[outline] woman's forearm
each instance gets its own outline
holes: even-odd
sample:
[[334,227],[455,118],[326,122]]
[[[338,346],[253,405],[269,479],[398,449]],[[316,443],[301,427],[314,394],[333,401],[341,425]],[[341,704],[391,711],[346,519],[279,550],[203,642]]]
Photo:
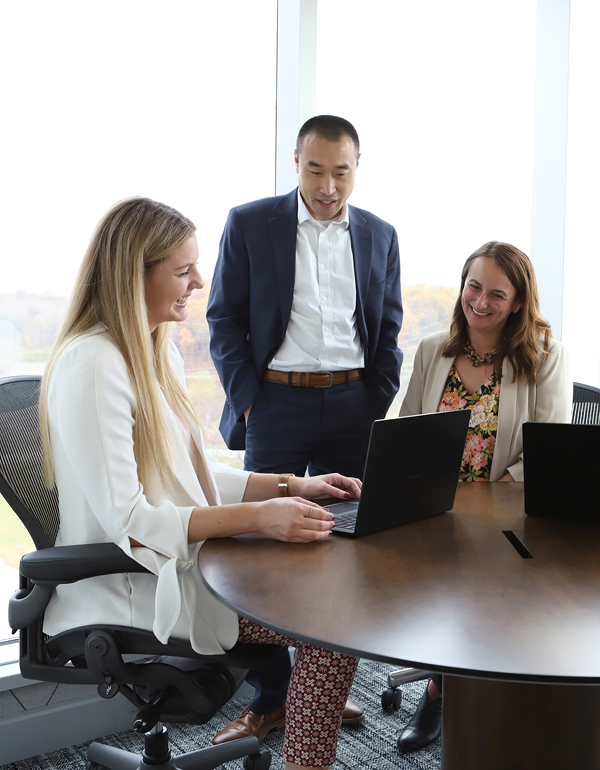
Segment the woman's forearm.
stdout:
[[309,542],[328,537],[333,525],[333,515],[316,504],[298,497],[278,498],[261,502],[246,502],[232,505],[197,507],[193,509],[188,528],[188,542],[193,543],[212,538],[227,537],[254,532],[260,533],[268,537],[289,542]]
[[[248,480],[245,493],[243,499],[244,502],[257,502],[275,498],[280,496],[278,485],[281,478],[281,474],[252,473]],[[301,484],[299,479],[295,476],[283,473],[283,476],[288,476],[287,480],[288,492],[287,496],[301,495],[300,488]]]
[[[262,523],[260,516],[261,508],[257,503],[279,497],[278,486],[281,474],[272,474],[252,473],[248,479],[242,503],[227,505],[194,508],[188,528],[188,542],[193,543],[216,537],[228,537],[258,531]],[[294,477],[288,479],[290,496],[294,494],[292,490]]]
[[243,503],[228,505],[195,507],[190,518],[188,529],[188,543],[196,543],[210,538],[227,537],[248,533],[259,530],[259,521],[258,506],[253,503]]
[[280,474],[270,474],[252,473],[248,479],[242,503],[228,505],[197,507],[193,509],[188,528],[188,542],[193,543],[212,538],[227,537],[254,532],[259,532],[273,538],[290,542],[309,542],[327,537],[334,525],[333,515],[319,505],[316,500],[334,497],[341,499],[360,497],[361,485],[360,480],[333,474],[315,477],[304,477],[288,476],[288,496],[279,496]]

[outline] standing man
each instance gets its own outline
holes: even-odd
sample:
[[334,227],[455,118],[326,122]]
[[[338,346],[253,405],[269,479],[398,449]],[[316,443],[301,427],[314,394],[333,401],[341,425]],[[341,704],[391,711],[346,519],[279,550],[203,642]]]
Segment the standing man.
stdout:
[[291,193],[246,204],[231,210],[223,233],[207,311],[211,337],[211,353],[227,397],[219,427],[229,449],[246,449],[245,469],[255,471],[314,475],[335,471],[357,477],[362,476],[371,423],[385,415],[398,389],[402,355],[397,343],[402,317],[398,244],[395,228],[370,213],[348,205],[360,157],[358,136],[352,124],[337,116],[317,116],[307,121],[299,131],[295,158],[300,187]]
[[[337,472],[362,477],[372,421],[384,417],[397,391],[402,355],[397,343],[402,317],[398,242],[394,227],[370,213],[348,205],[360,157],[359,138],[353,125],[340,117],[321,115],[308,120],[299,131],[294,158],[300,186],[286,195],[259,200],[231,209],[224,231],[207,309],[211,338],[211,353],[227,397],[219,429],[230,449],[245,449],[246,470],[281,473],[280,494],[287,494],[287,473],[298,475]],[[244,714],[213,739],[214,743],[253,734],[261,739],[268,731],[283,724],[289,669],[262,669],[247,680],[257,687],[257,694]],[[347,723],[363,719],[361,709],[349,701],[343,720]]]

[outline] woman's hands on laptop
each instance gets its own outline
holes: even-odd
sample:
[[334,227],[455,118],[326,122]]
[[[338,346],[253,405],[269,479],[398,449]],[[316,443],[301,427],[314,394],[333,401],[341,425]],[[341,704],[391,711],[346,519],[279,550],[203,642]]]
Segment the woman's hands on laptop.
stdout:
[[332,473],[318,476],[292,477],[288,479],[289,490],[291,495],[297,495],[310,500],[316,500],[336,498],[340,500],[359,499],[363,482],[357,478],[343,476],[337,473]]

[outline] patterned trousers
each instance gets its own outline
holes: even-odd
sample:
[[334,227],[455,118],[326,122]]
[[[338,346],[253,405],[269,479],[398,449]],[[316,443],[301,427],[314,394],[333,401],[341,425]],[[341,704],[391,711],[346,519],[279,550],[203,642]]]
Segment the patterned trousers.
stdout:
[[312,767],[324,767],[334,763],[336,756],[337,740],[344,708],[358,664],[358,659],[339,653],[330,651],[297,641],[262,627],[247,619],[240,617],[239,622],[240,628],[239,641],[247,643],[281,644],[296,647],[296,656],[286,702],[286,718],[283,754],[285,761]]

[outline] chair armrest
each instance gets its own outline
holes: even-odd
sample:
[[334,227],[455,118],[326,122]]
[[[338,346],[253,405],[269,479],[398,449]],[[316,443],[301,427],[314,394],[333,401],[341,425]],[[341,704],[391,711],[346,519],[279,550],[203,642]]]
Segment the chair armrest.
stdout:
[[121,573],[148,573],[147,569],[126,554],[115,543],[99,543],[53,547],[40,550],[24,555],[20,562],[19,574],[35,583],[50,584],[55,585],[75,582],[88,578]]
[[115,543],[100,543],[56,547],[43,549],[24,555],[21,560],[19,569],[21,576],[33,583],[29,588],[23,587],[15,592],[9,601],[9,624],[13,632],[26,627],[42,616],[57,585],[76,582],[88,578],[121,573],[148,573],[147,569],[127,555]]

